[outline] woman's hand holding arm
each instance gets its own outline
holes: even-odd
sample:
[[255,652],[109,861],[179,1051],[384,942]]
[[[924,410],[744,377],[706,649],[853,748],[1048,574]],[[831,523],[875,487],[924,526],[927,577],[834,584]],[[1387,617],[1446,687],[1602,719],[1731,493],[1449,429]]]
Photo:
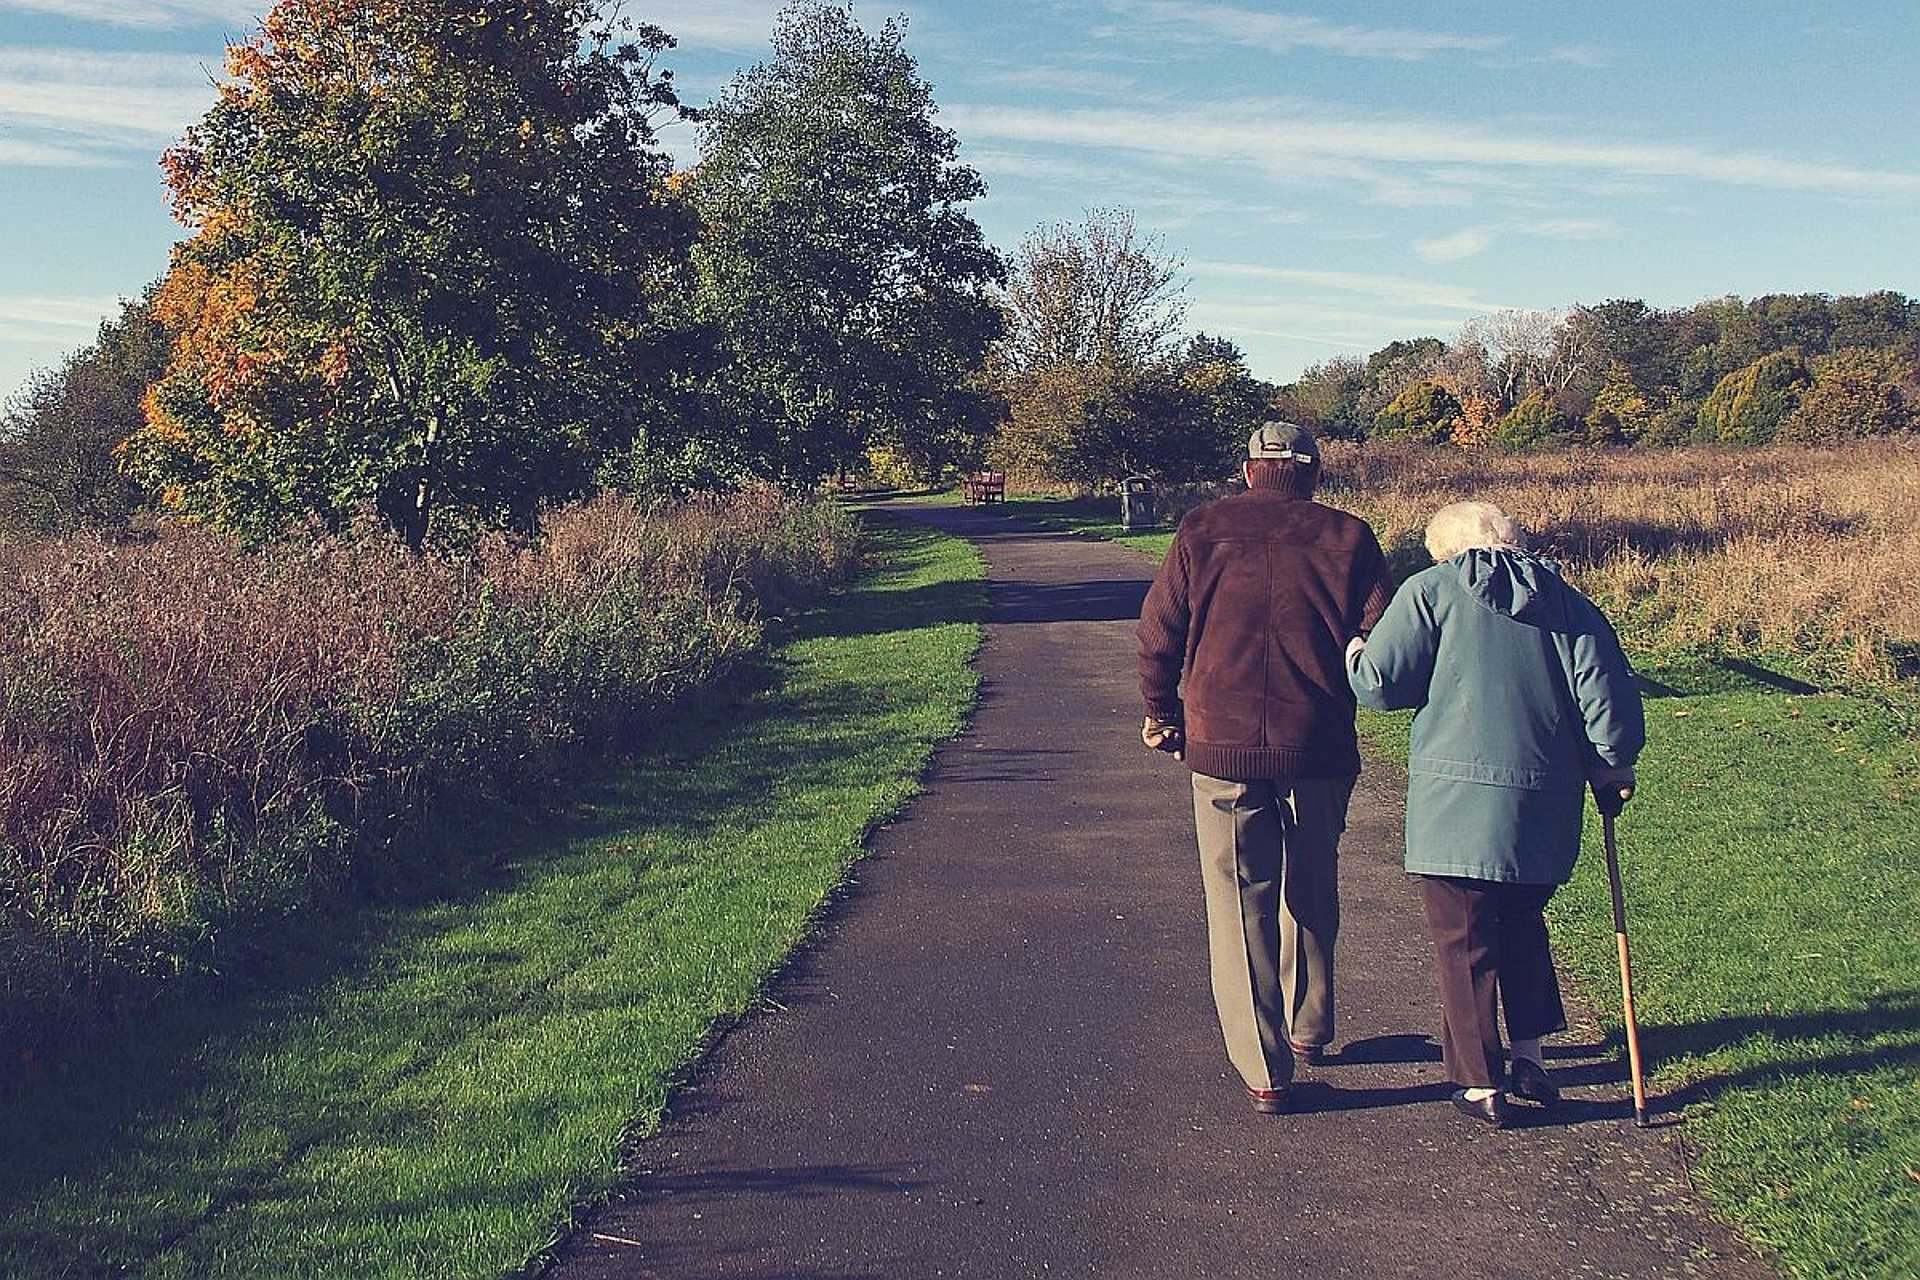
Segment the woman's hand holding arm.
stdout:
[[1375,710],[1389,711],[1425,706],[1438,647],[1439,626],[1430,602],[1415,580],[1405,584],[1389,605],[1370,635],[1348,643],[1346,666],[1351,687],[1358,702]]

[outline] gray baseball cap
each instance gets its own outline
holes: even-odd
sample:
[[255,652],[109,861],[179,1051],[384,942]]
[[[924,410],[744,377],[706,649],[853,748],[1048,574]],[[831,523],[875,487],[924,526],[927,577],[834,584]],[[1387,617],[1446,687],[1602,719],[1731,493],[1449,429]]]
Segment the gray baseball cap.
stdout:
[[1269,459],[1291,461],[1304,465],[1316,465],[1321,458],[1317,442],[1312,434],[1299,425],[1279,419],[1270,419],[1248,438],[1248,459]]

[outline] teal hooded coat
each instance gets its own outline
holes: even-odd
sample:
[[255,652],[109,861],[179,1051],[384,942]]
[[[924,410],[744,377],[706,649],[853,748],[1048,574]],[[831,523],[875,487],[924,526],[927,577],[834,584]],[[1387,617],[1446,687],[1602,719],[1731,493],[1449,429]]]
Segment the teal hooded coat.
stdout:
[[1349,681],[1359,702],[1378,710],[1417,709],[1411,732],[1405,866],[1409,872],[1521,884],[1559,884],[1568,880],[1580,848],[1586,780],[1595,768],[1632,766],[1645,743],[1644,715],[1637,684],[1612,628],[1599,610],[1543,559],[1510,549],[1474,549],[1422,572],[1404,583],[1367,641],[1348,661]]

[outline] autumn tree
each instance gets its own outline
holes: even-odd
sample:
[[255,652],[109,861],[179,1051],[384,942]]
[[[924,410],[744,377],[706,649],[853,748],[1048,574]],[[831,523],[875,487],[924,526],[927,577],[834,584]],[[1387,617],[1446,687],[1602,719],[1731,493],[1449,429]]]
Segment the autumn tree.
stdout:
[[1004,351],[1007,364],[1017,373],[1062,364],[1100,365],[1119,370],[1141,367],[1169,354],[1186,318],[1186,285],[1181,261],[1156,237],[1140,233],[1133,213],[1118,208],[1089,211],[1079,223],[1052,223],[1031,233],[1014,256],[1005,301],[1008,319]]
[[1450,442],[1463,449],[1479,449],[1496,442],[1499,417],[1499,403],[1491,394],[1468,394],[1462,398],[1460,410],[1450,423],[1448,429]]
[[170,369],[148,398],[146,424],[125,450],[131,472],[162,491],[175,511],[261,537],[313,515],[337,525],[374,506],[416,547],[442,522],[528,528],[543,502],[584,491],[602,459],[645,429],[665,343],[649,290],[683,251],[687,226],[663,190],[670,165],[654,144],[652,117],[675,104],[669,76],[653,69],[670,38],[653,27],[602,26],[591,0],[280,0],[253,38],[232,48],[216,104],[164,161],[176,213],[194,232],[177,250],[155,308],[178,336]]
[[153,314],[151,290],[141,298],[123,303],[120,313],[103,323],[93,344],[66,357],[58,366],[37,373],[0,419],[0,527],[12,532],[52,533],[81,528],[105,529],[125,524],[148,495],[124,475],[115,457],[122,443],[143,425],[142,402],[149,385],[163,373],[170,352],[167,335]]
[[1374,433],[1377,438],[1444,442],[1451,438],[1453,421],[1461,412],[1462,405],[1445,387],[1434,381],[1425,379],[1408,384],[1375,418]]
[[1810,367],[1815,381],[1781,422],[1777,435],[1781,440],[1832,441],[1884,435],[1915,429],[1920,423],[1920,372],[1900,353],[1853,348],[1815,359]]
[[986,190],[977,172],[959,162],[957,138],[938,123],[932,91],[905,47],[905,22],[892,19],[872,33],[861,28],[848,4],[800,0],[778,14],[772,58],[742,73],[704,114],[702,159],[689,186],[704,232],[696,253],[698,315],[719,332],[728,360],[716,387],[719,421],[734,424],[737,463],[746,470],[803,482],[813,480],[880,444],[917,457],[929,468],[976,449],[992,418],[978,374],[1002,324],[991,292],[1004,278],[1004,266],[967,210]]
[[1589,440],[1595,443],[1630,443],[1639,441],[1648,432],[1655,411],[1634,380],[1631,370],[1624,360],[1615,358],[1609,365],[1584,420]]

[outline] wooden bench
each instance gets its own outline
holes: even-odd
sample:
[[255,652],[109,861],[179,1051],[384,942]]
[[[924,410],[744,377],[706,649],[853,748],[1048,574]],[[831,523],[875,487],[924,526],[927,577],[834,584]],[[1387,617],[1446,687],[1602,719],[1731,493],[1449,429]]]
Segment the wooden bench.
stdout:
[[1005,473],[983,472],[967,476],[963,482],[965,501],[970,504],[983,504],[1005,501]]

